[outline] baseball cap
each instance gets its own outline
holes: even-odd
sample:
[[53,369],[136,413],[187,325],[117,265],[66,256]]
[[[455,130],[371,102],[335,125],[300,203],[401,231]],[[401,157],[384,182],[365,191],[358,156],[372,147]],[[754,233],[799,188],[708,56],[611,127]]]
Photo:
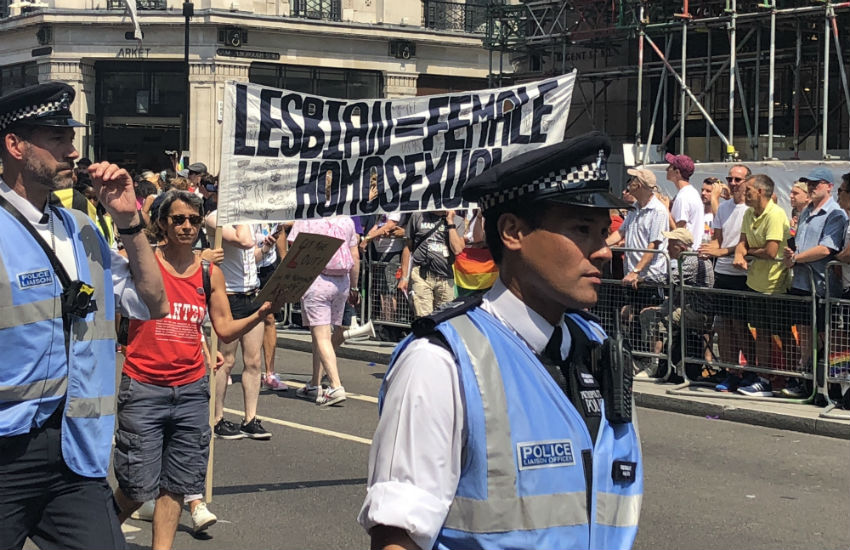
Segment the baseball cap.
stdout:
[[671,231],[662,232],[662,235],[666,238],[670,240],[676,240],[682,242],[682,244],[689,247],[693,245],[693,238],[690,231],[686,227],[681,227],[675,229]]
[[645,185],[650,188],[657,188],[657,182],[656,177],[654,173],[647,169],[641,168],[631,168],[627,170],[628,174],[636,179],[641,183]]
[[695,166],[693,161],[688,155],[674,155],[670,153],[665,154],[665,161],[677,169],[678,169],[684,179],[689,179],[693,174],[695,170]]
[[813,182],[824,181],[830,184],[834,184],[834,177],[831,170],[823,166],[818,166],[811,171],[807,176],[800,178],[800,181],[808,183],[809,182]]

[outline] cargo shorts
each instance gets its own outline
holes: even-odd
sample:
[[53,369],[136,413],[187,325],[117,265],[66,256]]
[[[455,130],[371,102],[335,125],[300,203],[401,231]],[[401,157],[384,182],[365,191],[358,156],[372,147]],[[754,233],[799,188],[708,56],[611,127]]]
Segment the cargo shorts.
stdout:
[[118,485],[127,497],[140,503],[159,496],[161,489],[179,495],[203,493],[204,489],[211,432],[209,424],[209,381],[206,375],[197,381],[179,386],[160,386],[144,383],[122,374],[118,395],[118,427],[114,452],[113,466]]

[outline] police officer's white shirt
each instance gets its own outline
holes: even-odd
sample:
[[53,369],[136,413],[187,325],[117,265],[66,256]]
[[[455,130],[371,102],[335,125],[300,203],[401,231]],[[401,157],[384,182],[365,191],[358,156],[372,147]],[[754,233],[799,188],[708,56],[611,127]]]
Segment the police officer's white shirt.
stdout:
[[[378,524],[404,529],[420,548],[431,549],[444,522],[455,494],[461,471],[461,452],[466,433],[463,394],[453,356],[448,350],[421,337],[410,343],[387,376],[382,415],[374,436],[369,459],[368,492],[357,520],[367,531]],[[514,295],[498,280],[485,295],[481,307],[496,317],[522,339],[537,354],[542,354],[555,328]],[[561,358],[567,358],[570,347],[568,328],[562,320]]]
[[[51,209],[47,209],[48,218],[44,218],[44,212],[40,211],[29,201],[14,191],[0,178],[0,194],[26,218],[48,245],[54,246],[54,252],[72,280],[77,279],[77,271],[72,242],[60,218],[53,214]],[[123,315],[136,319],[145,320],[150,319],[150,310],[139,296],[130,273],[128,260],[110,248],[112,278],[116,307]],[[50,217],[53,217],[53,238],[50,232]],[[51,268],[45,257],[45,269]],[[48,221],[41,224],[43,218]]]

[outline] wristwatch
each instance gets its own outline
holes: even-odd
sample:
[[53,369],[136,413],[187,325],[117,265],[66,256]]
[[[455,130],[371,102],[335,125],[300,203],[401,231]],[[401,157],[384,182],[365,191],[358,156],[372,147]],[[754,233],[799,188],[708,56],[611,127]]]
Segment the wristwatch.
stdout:
[[448,224],[445,226],[449,229],[453,229],[456,228],[456,224]]

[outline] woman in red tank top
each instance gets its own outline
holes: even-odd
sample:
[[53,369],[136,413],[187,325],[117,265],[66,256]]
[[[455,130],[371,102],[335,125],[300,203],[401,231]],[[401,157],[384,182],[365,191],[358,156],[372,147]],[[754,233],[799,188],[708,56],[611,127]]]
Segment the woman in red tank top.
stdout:
[[[224,276],[218,268],[210,266],[208,296],[205,287],[201,258],[193,249],[203,218],[201,198],[186,191],[172,190],[165,194],[159,207],[151,216],[151,233],[159,243],[156,253],[172,312],[163,319],[148,321],[131,320],[126,355],[118,401],[118,429],[114,465],[119,487],[114,494],[121,509],[120,520],[125,521],[145,500],[156,498],[153,547],[171,547],[185,495],[203,493],[209,445],[197,443],[209,440],[209,389],[203,357],[201,325],[208,311],[214,329],[223,342],[232,342],[264,319],[275,308],[267,301],[251,316],[237,320],[233,319],[226,294]],[[165,507],[168,516],[162,525],[156,525],[159,507]],[[129,460],[131,455],[143,461],[141,466]],[[283,303],[274,305],[279,310]]]

